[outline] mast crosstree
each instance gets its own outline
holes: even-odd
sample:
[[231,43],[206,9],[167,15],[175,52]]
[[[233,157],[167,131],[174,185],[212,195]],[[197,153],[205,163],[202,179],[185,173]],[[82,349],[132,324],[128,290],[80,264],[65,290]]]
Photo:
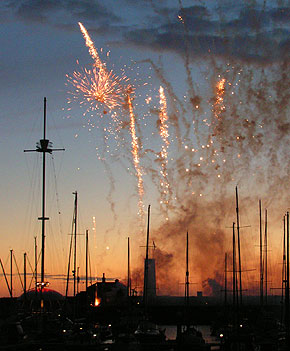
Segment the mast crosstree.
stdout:
[[42,221],[42,234],[41,239],[42,237],[41,260],[41,290],[46,286],[45,279],[45,221],[50,219],[45,216],[46,192],[46,153],[52,154],[53,151],[62,151],[66,150],[62,148],[60,149],[53,149],[52,144],[46,137],[46,97],[44,97],[44,114],[43,133],[43,137],[36,145],[36,149],[32,150],[24,150],[24,152],[38,152],[42,153],[43,157],[42,168],[42,216],[37,218]]

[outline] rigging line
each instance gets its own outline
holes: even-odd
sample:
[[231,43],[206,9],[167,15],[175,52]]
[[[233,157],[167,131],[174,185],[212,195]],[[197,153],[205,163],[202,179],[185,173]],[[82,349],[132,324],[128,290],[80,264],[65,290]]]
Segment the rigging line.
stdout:
[[89,267],[90,281],[91,286],[92,284],[92,277],[91,266],[91,262],[90,251],[88,253],[89,263]]
[[56,123],[55,121],[54,114],[50,114],[49,122],[53,125],[53,129],[59,139],[59,143],[63,146],[61,147],[64,148],[64,144],[60,134],[59,131],[60,128],[59,127]]
[[28,256],[27,254],[27,261],[31,270],[32,274],[32,275],[29,285],[28,290],[30,290],[33,280],[34,282],[35,276],[35,269],[33,269]]
[[73,234],[74,220],[74,216],[75,214],[73,213],[72,225],[71,230],[71,238],[69,252],[68,268],[67,272],[66,289],[65,298],[67,298],[68,294],[69,277],[70,275],[70,265],[72,250]]
[[[35,116],[32,121],[33,122],[27,139],[27,143],[25,149],[29,149],[31,144],[32,137],[32,135],[34,139],[34,136],[35,132],[39,133],[39,130],[42,130],[42,125],[41,127],[42,120],[37,116],[41,115],[40,109],[37,109],[37,111],[33,111],[31,115],[31,116]],[[34,140],[33,138],[33,142],[34,144]]]
[[[35,276],[35,269],[33,269],[30,261],[27,255],[27,258],[31,271],[33,275],[34,278]],[[40,250],[37,261],[37,266],[38,266],[40,258],[41,258],[41,252]]]
[[[29,176],[29,185],[30,185],[28,194],[29,194],[28,202],[29,206],[26,207],[25,222],[25,228],[24,232],[29,233],[33,230],[31,229],[32,225],[32,218],[34,218],[33,213],[33,209],[37,212],[37,208],[35,198],[36,198],[35,193],[36,195],[36,188],[40,188],[40,181],[39,177],[36,176],[36,171],[38,170],[39,166],[39,162],[40,158],[36,157],[33,162],[33,166],[29,168],[29,165],[27,161],[27,157],[25,157],[27,172]],[[25,238],[25,241],[27,241],[27,238]],[[36,224],[34,220],[35,225],[36,227]],[[37,185],[37,181],[38,179],[38,183]]]
[[67,274],[66,289],[65,298],[67,298],[68,294],[69,277],[70,275],[70,265],[71,257],[72,249],[73,235],[71,235],[71,239],[70,244],[69,254],[68,267]]
[[7,266],[8,262],[10,259],[10,252],[7,257],[5,263],[4,261],[4,266]]
[[14,253],[14,250],[12,253],[14,261],[17,271],[21,285],[23,290],[24,290],[24,286],[21,276],[19,269]]
[[62,222],[61,219],[61,212],[60,205],[59,196],[57,184],[56,170],[55,167],[54,157],[52,154],[52,162],[54,177],[55,186],[56,198],[57,208],[59,223],[61,237],[63,238]]
[[[33,280],[34,282],[35,276],[35,269],[33,269],[30,261],[29,260],[28,256],[27,255],[27,260],[31,270],[32,274],[31,280],[30,281],[28,290],[29,288],[30,290]],[[41,251],[38,256],[37,262],[37,266],[41,257]]]

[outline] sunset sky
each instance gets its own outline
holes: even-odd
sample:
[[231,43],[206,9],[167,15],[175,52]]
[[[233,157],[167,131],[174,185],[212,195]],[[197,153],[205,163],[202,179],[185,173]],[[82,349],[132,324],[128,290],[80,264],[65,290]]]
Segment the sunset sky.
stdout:
[[[156,243],[155,257],[159,294],[182,294],[185,275],[185,237],[188,229],[190,238],[190,280],[198,284],[191,286],[191,293],[201,290],[215,294],[223,280],[224,255],[231,250],[231,226],[235,221],[235,187],[238,186],[241,221],[241,241],[243,266],[251,271],[244,273],[246,287],[250,293],[257,293],[259,257],[259,223],[258,200],[262,200],[263,211],[268,208],[269,249],[271,288],[280,284],[282,255],[283,216],[289,209],[289,130],[289,56],[290,8],[287,0],[182,0],[106,0],[2,0],[0,6],[0,35],[1,92],[0,132],[1,190],[0,213],[0,257],[5,267],[6,273],[10,273],[9,256],[13,248],[19,270],[23,272],[23,253],[27,252],[30,263],[34,266],[34,239],[36,235],[40,251],[41,225],[37,219],[41,214],[41,155],[37,153],[23,153],[24,149],[34,149],[37,141],[42,138],[43,114],[43,97],[47,98],[47,136],[55,148],[65,148],[65,152],[55,152],[47,157],[47,197],[46,272],[52,288],[64,293],[73,210],[74,191],[78,192],[79,201],[78,234],[84,234],[89,229],[91,272],[94,280],[104,272],[108,278],[126,279],[127,255],[127,238],[130,237],[134,287],[141,291],[147,208],[151,204],[151,239]],[[121,105],[111,109],[100,101],[87,101],[69,81],[75,71],[92,70],[94,63],[77,22],[85,26],[104,65],[118,77],[129,77],[120,94]],[[78,264],[81,276],[85,273],[84,235],[79,235]],[[22,292],[15,264],[13,282],[16,297]],[[133,119],[137,143],[137,154],[132,154],[132,123]],[[8,291],[0,271],[0,296],[8,296]],[[131,116],[126,93],[129,83],[133,89],[130,95],[132,104]],[[165,93],[160,103],[160,85]],[[168,134],[161,136],[162,126]]]

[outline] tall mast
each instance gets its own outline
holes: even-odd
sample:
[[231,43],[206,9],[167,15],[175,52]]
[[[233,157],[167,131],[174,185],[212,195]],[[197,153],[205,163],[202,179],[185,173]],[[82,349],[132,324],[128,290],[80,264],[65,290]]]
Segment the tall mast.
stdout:
[[46,180],[46,153],[48,146],[49,142],[46,138],[46,98],[44,98],[44,119],[43,134],[43,138],[40,142],[41,147],[43,155],[43,171],[42,202],[42,218],[38,218],[42,220],[42,243],[41,274],[41,282],[43,286],[44,280],[44,268],[45,246],[45,220],[49,220],[45,216],[45,203],[46,205],[45,198],[46,194],[45,190]]
[[35,253],[34,257],[35,261],[35,292],[37,295],[37,243],[36,239],[38,238],[34,237],[35,247]]
[[238,247],[238,251],[239,269],[239,287],[240,303],[242,306],[242,274],[241,259],[240,240],[240,232],[239,217],[239,213],[238,194],[238,189],[236,185],[236,207],[237,225],[237,229]]
[[11,248],[10,253],[10,284],[11,294],[11,298],[13,298],[13,251]]
[[225,253],[225,273],[224,288],[225,292],[224,290],[224,298],[225,312],[225,316],[227,320],[227,253]]
[[265,305],[267,305],[267,299],[268,285],[267,287],[268,280],[267,263],[267,252],[268,248],[267,241],[268,243],[267,232],[267,209],[265,209],[265,240],[264,238],[265,244],[265,249],[264,256],[265,254],[264,260],[264,264],[265,282]]
[[127,276],[127,296],[130,297],[131,295],[131,286],[130,269],[130,239],[128,236],[128,259]]
[[285,301],[285,318],[286,336],[286,345],[289,349],[290,343],[290,332],[289,327],[290,329],[289,318],[289,258],[290,260],[289,251],[289,212],[287,212],[286,217],[286,233],[287,237],[286,242],[286,253],[287,257],[286,264],[286,272]]
[[1,259],[0,258],[0,263],[2,270],[5,280],[11,299],[12,297],[12,291],[10,286],[9,285],[8,279],[6,274],[5,271],[3,264]]
[[87,292],[88,284],[88,230],[86,230],[86,266],[85,264],[86,270],[86,274],[85,278],[86,290]]
[[42,216],[38,218],[42,223],[42,238],[41,261],[41,291],[46,284],[44,283],[45,278],[45,221],[50,219],[47,217],[45,217],[46,191],[45,192],[46,178],[46,153],[52,153],[52,151],[62,151],[65,149],[52,149],[52,144],[46,137],[46,97],[44,97],[44,113],[43,134],[43,138],[37,144],[35,150],[24,150],[24,152],[34,152],[34,151],[42,153],[43,157],[42,178]]
[[260,305],[263,306],[263,279],[264,281],[263,272],[263,252],[262,233],[262,211],[261,200],[259,200],[259,216],[260,222],[259,220],[260,226]]
[[186,287],[185,291],[186,291],[185,297],[186,301],[186,307],[188,310],[189,302],[189,273],[188,256],[188,249],[189,245],[188,238],[188,233],[187,231],[186,242]]
[[148,205],[148,214],[147,227],[147,231],[146,250],[145,266],[144,277],[144,285],[143,300],[145,307],[147,307],[148,291],[147,292],[148,286],[148,268],[149,250],[149,238],[150,220],[150,205]]
[[286,217],[284,214],[283,219],[283,254],[282,273],[282,287],[281,306],[281,324],[283,324],[284,320],[284,297],[284,293],[286,290],[286,223],[285,221]]
[[75,195],[74,210],[74,267],[73,271],[74,283],[74,291],[73,296],[77,295],[76,294],[76,284],[77,268],[76,264],[77,260],[77,192],[76,190],[73,194]]
[[236,252],[235,235],[235,223],[233,223],[233,237],[232,241],[233,247],[233,260],[232,264],[233,268],[233,274],[232,279],[233,283],[233,309],[235,312],[236,300],[236,256],[235,258]]
[[[68,291],[69,283],[70,273],[71,257],[72,253],[73,239],[73,233],[71,235],[71,236],[69,252],[68,264],[67,268],[67,272],[66,287],[66,292],[65,296],[67,299],[68,295]],[[73,232],[73,227],[72,228],[72,232]],[[73,217],[73,221],[74,223],[74,219]]]
[[80,271],[80,267],[77,267],[77,295],[79,293],[79,289],[80,277],[79,273]]
[[24,289],[23,287],[24,293],[24,297],[26,300],[26,289],[27,291],[26,284],[26,253],[24,253]]

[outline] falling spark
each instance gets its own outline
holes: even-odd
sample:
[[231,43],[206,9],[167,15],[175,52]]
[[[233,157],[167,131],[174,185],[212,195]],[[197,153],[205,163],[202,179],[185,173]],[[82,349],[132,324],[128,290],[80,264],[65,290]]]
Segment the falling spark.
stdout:
[[180,21],[184,24],[184,18],[183,20],[182,16],[179,15],[177,16]]
[[216,97],[214,105],[214,114],[217,120],[221,120],[221,114],[225,107],[223,103],[225,91],[225,84],[226,80],[223,78],[217,83],[216,88]]
[[132,139],[131,143],[132,147],[132,153],[134,166],[135,168],[138,181],[138,185],[139,199],[138,204],[139,212],[138,212],[141,217],[143,217],[143,197],[144,193],[143,182],[142,173],[140,165],[139,150],[138,140],[136,134],[135,122],[135,118],[131,97],[129,91],[127,97],[130,116],[130,131]]
[[161,156],[161,167],[162,169],[160,173],[161,173],[163,179],[160,179],[161,188],[162,187],[166,189],[161,193],[162,199],[165,204],[169,202],[165,198],[169,191],[169,185],[167,169],[168,158],[168,152],[167,150],[169,146],[169,137],[167,121],[168,121],[167,108],[166,96],[165,96],[163,87],[161,85],[159,90],[160,98],[160,111],[159,115],[160,121],[160,135],[162,139],[163,143],[160,154]]
[[96,228],[96,217],[94,216],[92,217],[93,229],[92,227],[93,232],[94,246],[96,249],[97,247],[97,243]]

